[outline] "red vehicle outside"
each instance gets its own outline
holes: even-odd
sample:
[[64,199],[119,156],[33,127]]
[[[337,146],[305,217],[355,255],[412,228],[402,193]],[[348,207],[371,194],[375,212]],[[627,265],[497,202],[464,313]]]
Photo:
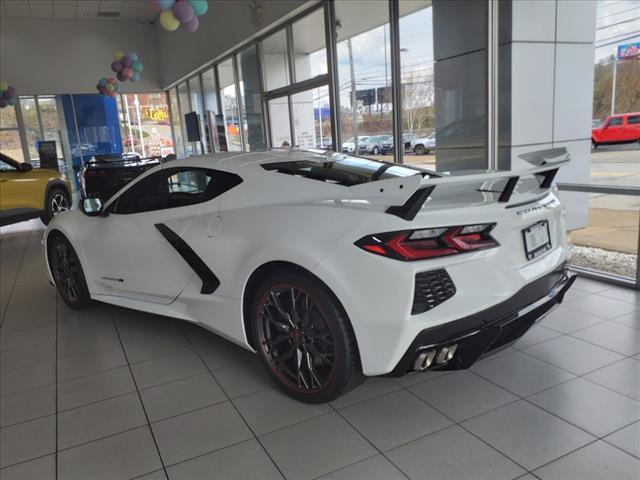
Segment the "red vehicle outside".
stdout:
[[640,141],[640,112],[620,114],[607,117],[601,125],[592,129],[592,143],[594,148],[602,144],[618,144],[635,142]]

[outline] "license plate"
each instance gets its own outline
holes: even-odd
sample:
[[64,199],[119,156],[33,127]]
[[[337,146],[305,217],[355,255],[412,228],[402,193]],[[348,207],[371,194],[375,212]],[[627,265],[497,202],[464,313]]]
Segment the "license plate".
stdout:
[[528,260],[534,259],[551,249],[550,235],[549,230],[549,225],[547,220],[543,220],[523,230],[523,235],[526,255]]

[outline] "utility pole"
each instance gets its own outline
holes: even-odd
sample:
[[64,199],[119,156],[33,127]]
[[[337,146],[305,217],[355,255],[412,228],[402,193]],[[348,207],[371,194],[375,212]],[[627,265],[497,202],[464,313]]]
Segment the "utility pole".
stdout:
[[616,89],[616,85],[617,67],[618,61],[617,56],[614,57],[613,66],[612,91],[611,104],[611,115],[615,115],[615,105]]
[[354,70],[354,64],[353,59],[351,38],[347,39],[349,62],[350,67],[351,85],[351,99],[352,115],[354,138],[354,154],[358,154],[358,139],[357,116],[357,103],[356,84]]

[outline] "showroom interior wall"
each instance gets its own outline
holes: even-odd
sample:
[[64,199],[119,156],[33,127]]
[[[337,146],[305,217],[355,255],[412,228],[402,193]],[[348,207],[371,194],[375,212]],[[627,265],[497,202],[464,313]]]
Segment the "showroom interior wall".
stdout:
[[1,46],[0,65],[3,80],[18,87],[18,95],[59,94],[96,94],[95,86],[99,79],[112,74],[109,66],[113,59],[114,52],[135,50],[144,64],[144,73],[138,83],[122,82],[122,90],[140,92],[161,90],[158,50],[154,26],[145,23],[122,21],[35,19],[1,18],[0,23],[0,42]]

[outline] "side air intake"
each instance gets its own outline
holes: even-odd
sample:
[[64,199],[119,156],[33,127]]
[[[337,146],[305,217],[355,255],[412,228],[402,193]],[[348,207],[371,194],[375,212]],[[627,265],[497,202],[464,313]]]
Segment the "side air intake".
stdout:
[[447,272],[443,269],[417,273],[415,279],[414,299],[411,314],[413,315],[425,312],[434,308],[450,298],[456,293],[456,288]]

